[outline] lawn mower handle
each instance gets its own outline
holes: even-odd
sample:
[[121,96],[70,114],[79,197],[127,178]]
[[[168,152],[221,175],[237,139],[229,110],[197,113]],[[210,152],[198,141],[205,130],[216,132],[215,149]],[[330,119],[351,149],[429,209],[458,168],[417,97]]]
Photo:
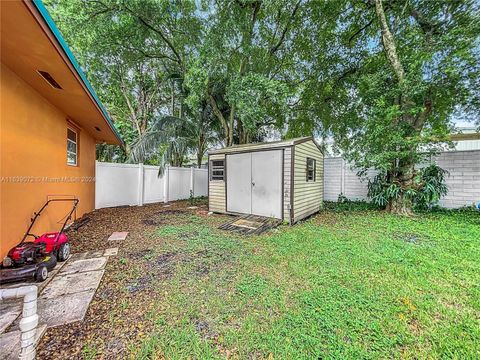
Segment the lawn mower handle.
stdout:
[[73,201],[73,206],[71,210],[66,217],[62,227],[55,241],[55,243],[57,242],[58,238],[60,235],[64,230],[68,221],[69,221],[79,202],[79,200],[75,198],[71,199],[51,199],[46,202],[41,208],[38,212],[34,212],[34,216],[35,217],[31,218],[31,223],[29,227],[24,235],[20,244],[23,244],[28,236],[31,236],[36,237],[36,235],[29,233],[37,219],[41,214],[46,207],[52,202],[60,202]]

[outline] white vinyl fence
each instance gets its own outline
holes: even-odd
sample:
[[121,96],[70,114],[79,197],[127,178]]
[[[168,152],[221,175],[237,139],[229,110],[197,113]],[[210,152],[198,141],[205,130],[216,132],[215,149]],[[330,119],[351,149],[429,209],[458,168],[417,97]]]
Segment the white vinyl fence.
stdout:
[[202,196],[207,196],[208,182],[208,169],[169,167],[161,177],[158,176],[159,168],[156,166],[151,166],[140,164],[128,164],[97,162],[96,167],[95,198],[95,209],[110,207],[128,205],[141,205],[149,203],[174,201],[175,200],[188,199],[192,193],[195,197]]
[[[469,206],[480,202],[480,150],[474,150],[470,151],[456,151],[444,152],[440,154],[433,159],[439,166],[449,172],[446,181],[449,191],[447,195],[440,200],[440,205],[447,208],[456,208],[464,206]],[[343,158],[339,157],[324,158],[324,200],[331,201],[337,201],[339,195],[342,194],[346,197],[352,200],[365,200],[367,197],[367,180],[362,181],[357,175],[357,170],[350,167]],[[368,178],[373,178],[377,172],[371,170],[368,174]]]

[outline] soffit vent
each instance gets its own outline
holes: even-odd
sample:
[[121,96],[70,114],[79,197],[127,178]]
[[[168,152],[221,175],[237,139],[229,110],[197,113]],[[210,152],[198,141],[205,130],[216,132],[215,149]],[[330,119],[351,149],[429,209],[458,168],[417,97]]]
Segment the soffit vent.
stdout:
[[49,73],[45,71],[37,70],[37,71],[44,79],[46,81],[54,88],[58,89],[62,89],[62,88]]

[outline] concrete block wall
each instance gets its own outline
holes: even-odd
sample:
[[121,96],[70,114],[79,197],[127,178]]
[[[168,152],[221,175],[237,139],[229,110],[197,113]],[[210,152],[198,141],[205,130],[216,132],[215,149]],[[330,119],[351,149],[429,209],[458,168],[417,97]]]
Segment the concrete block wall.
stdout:
[[[471,151],[460,151],[444,152],[438,155],[434,159],[438,165],[449,172],[446,182],[450,192],[440,200],[440,205],[449,208],[455,208],[480,203],[480,150],[473,150]],[[331,201],[336,201],[341,193],[348,198],[354,200],[365,200],[367,197],[367,181],[360,179],[357,175],[358,170],[351,167],[340,157],[325,158],[324,165],[324,200]],[[373,178],[377,174],[373,169],[367,173],[368,178]]]
[[436,156],[435,160],[439,166],[449,172],[446,182],[449,189],[448,194],[439,201],[441,205],[448,208],[456,208],[480,203],[480,150],[473,150],[471,151],[465,151],[445,152]]

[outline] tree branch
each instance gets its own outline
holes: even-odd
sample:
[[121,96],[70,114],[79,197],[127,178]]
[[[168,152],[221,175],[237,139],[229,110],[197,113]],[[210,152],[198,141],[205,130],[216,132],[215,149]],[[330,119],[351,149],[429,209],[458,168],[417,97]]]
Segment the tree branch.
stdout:
[[374,19],[373,17],[367,24],[363,26],[353,34],[350,37],[348,41],[349,45],[354,39],[354,38],[360,34],[373,23]]
[[171,41],[166,37],[160,29],[158,29],[149,23],[142,17],[134,12],[127,6],[125,4],[125,9],[131,14],[135,17],[146,27],[159,35],[162,39],[167,45],[174,54],[179,64],[182,64],[183,62],[181,57],[175,48],[175,47]]
[[379,20],[382,36],[382,41],[386,56],[395,73],[395,74],[401,84],[405,79],[405,72],[403,67],[398,56],[394,39],[388,25],[383,7],[382,0],[375,0],[375,8],[378,20]]
[[294,19],[299,8],[301,1],[302,0],[299,0],[296,4],[292,13],[281,35],[279,40],[270,50],[270,54],[273,55],[282,45],[285,39],[287,33],[289,29],[291,23]]

